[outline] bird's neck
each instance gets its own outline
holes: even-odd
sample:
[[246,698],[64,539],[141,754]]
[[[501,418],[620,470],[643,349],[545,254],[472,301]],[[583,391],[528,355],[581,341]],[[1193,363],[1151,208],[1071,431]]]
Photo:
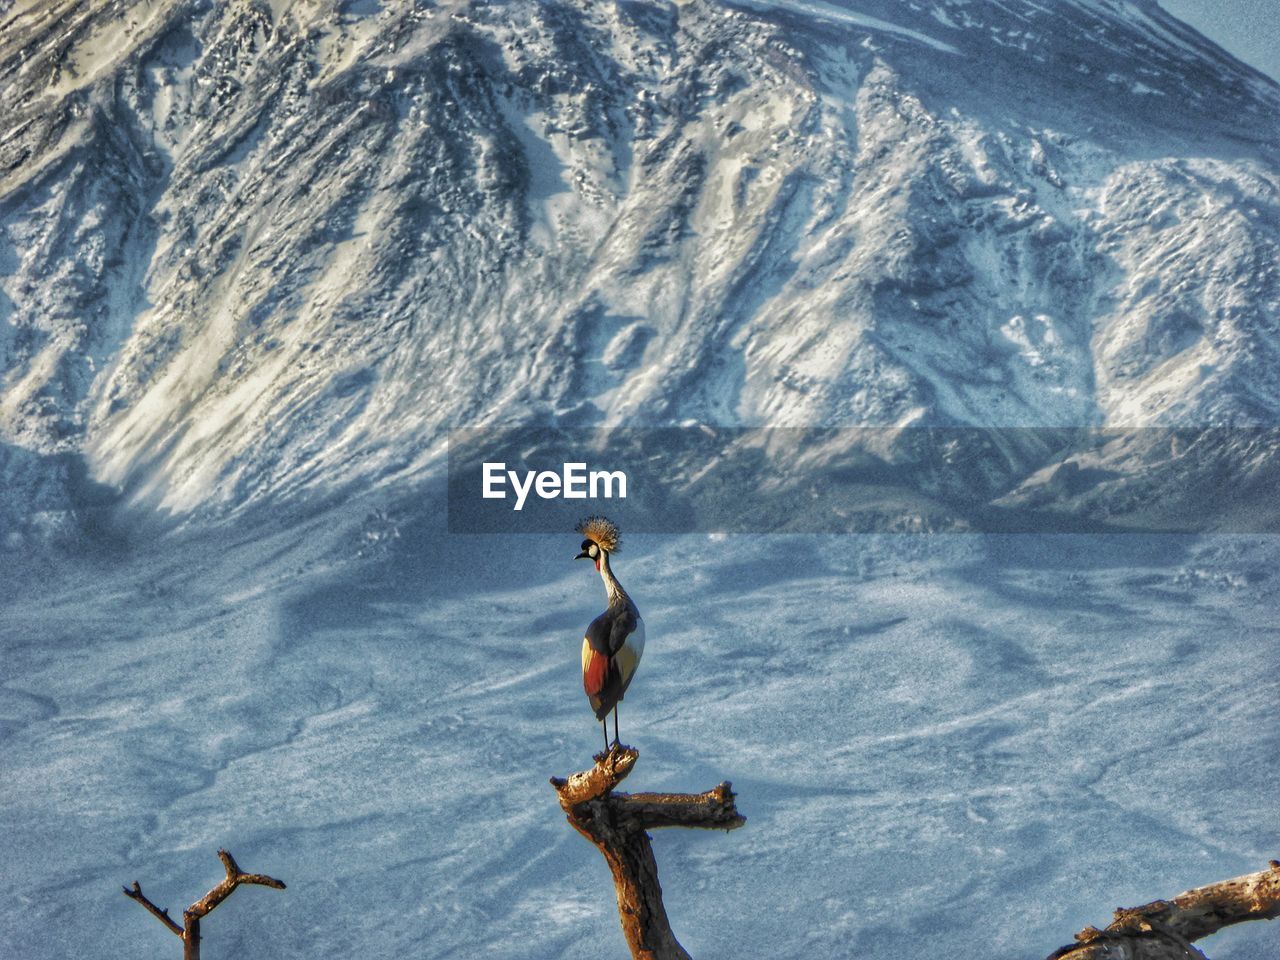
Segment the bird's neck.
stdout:
[[614,575],[610,567],[608,553],[601,551],[599,570],[604,583],[609,603],[628,599],[628,596],[620,583]]

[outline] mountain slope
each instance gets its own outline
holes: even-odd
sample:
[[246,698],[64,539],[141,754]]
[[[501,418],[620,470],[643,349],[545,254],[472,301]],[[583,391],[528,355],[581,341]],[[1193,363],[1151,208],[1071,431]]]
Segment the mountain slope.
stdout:
[[0,33],[5,137],[0,149],[0,351],[3,361],[0,439],[38,455],[84,452],[92,476],[139,503],[185,514],[417,474],[439,462],[447,429],[489,423],[863,425],[1090,425],[1274,423],[1280,404],[1275,330],[1280,316],[1277,88],[1147,3],[885,3],[339,3],[9,4]]

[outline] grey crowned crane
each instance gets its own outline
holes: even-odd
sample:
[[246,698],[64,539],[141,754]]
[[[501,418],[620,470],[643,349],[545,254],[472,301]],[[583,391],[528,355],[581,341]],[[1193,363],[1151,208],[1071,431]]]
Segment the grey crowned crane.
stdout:
[[614,717],[615,743],[619,743],[617,705],[623,698],[642,656],[645,640],[645,628],[637,607],[615,577],[610,566],[610,555],[619,549],[620,534],[616,525],[604,517],[592,516],[580,521],[575,530],[584,537],[577,559],[591,559],[604,582],[608,608],[590,623],[584,637],[581,656],[584,689],[597,718],[604,726],[605,751],[609,750],[608,715],[612,710]]

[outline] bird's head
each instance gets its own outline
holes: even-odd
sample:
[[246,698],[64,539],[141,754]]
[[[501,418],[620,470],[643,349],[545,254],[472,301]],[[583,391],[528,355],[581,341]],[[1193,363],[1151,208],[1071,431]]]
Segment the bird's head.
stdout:
[[597,569],[599,571],[601,551],[598,544],[589,539],[584,539],[581,546],[581,552],[576,555],[575,559],[592,559],[595,563]]
[[584,537],[581,546],[581,551],[574,559],[590,559],[594,561],[596,569],[600,570],[602,562],[606,562],[608,554],[618,551],[620,544],[620,533],[616,524],[602,516],[591,516],[579,522],[575,530]]

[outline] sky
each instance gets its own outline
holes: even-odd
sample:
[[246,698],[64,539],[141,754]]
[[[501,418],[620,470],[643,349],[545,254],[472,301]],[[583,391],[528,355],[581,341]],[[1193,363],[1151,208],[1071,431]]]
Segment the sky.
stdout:
[[1280,15],[1276,0],[1160,0],[1162,6],[1171,13],[1194,27],[1238,58],[1280,81]]

